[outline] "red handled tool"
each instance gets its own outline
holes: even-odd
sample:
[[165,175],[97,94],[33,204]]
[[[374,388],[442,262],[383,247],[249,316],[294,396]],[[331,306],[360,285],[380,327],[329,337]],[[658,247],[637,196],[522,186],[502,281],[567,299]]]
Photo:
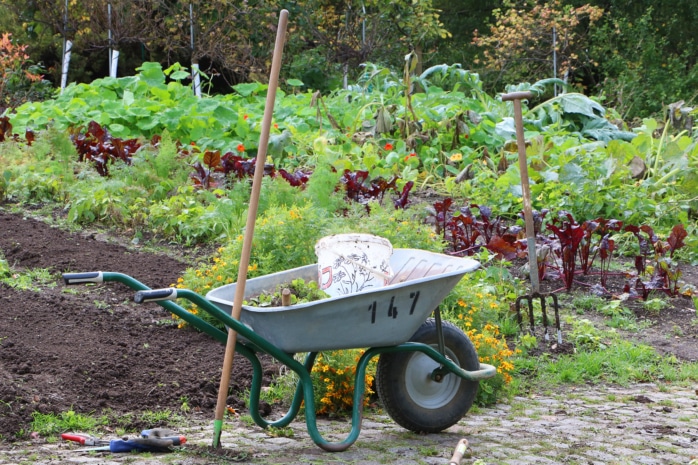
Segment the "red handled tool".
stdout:
[[70,441],[76,442],[82,445],[89,446],[96,446],[107,445],[111,442],[108,440],[102,440],[89,435],[77,433],[65,433],[61,434],[61,438],[65,440]]

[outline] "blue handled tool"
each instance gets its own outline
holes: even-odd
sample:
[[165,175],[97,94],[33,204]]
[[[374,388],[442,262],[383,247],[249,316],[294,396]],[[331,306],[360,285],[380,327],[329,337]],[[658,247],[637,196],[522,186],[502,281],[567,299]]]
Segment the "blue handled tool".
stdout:
[[143,430],[140,438],[130,438],[106,440],[98,439],[92,436],[81,434],[62,434],[61,437],[66,440],[77,442],[83,445],[98,446],[89,448],[77,449],[76,452],[87,451],[101,451],[114,453],[135,452],[167,452],[171,451],[173,446],[178,446],[186,443],[186,437],[179,435],[170,430],[159,429]]

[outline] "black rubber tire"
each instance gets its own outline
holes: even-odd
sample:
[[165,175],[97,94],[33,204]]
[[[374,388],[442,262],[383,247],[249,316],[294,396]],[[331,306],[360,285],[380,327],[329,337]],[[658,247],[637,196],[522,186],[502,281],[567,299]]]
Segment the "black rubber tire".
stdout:
[[[377,366],[376,379],[376,391],[386,411],[395,422],[408,430],[420,433],[436,433],[444,430],[455,424],[465,415],[472,405],[477,393],[479,382],[465,380],[452,373],[448,373],[440,383],[432,380],[429,375],[438,365],[433,359],[420,352],[381,353]],[[467,336],[456,326],[448,321],[442,323],[446,356],[462,368],[471,371],[479,369],[479,359],[475,348]],[[435,319],[427,319],[409,340],[430,345],[438,350],[438,343]]]

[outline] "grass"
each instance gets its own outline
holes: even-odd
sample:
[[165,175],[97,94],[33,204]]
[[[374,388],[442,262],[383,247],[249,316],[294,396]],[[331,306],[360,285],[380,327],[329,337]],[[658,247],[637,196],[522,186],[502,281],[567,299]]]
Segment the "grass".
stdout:
[[33,432],[37,432],[42,436],[49,438],[61,433],[70,431],[77,432],[91,432],[106,424],[108,420],[106,416],[101,416],[85,415],[77,413],[72,410],[58,414],[44,414],[34,411],[32,417],[31,428]]
[[24,291],[33,290],[39,290],[42,288],[51,287],[51,288],[56,286],[55,278],[52,275],[48,269],[32,269],[20,272],[13,272],[5,273],[2,263],[0,263],[0,281],[13,288]]
[[157,411],[152,411],[148,410],[140,414],[140,419],[147,424],[152,425],[161,425],[165,424],[170,425],[184,422],[184,418],[180,415],[168,409]]

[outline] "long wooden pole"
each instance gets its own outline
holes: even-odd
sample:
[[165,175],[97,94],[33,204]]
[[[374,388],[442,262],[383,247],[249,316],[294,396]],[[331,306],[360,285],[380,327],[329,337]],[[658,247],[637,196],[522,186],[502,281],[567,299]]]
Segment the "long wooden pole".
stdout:
[[[252,189],[241,255],[240,259],[236,289],[231,317],[239,319],[242,307],[256,219],[269,137],[284,43],[288,20],[288,10],[281,10],[279,20],[273,56],[268,89],[253,179]],[[220,447],[220,439],[226,407],[226,402],[233,362],[237,332],[229,329],[215,413],[213,447]]]
[[527,240],[528,253],[531,284],[533,293],[539,293],[540,287],[538,270],[533,216],[527,162],[521,102],[522,99],[530,100],[534,95],[530,92],[515,92],[502,95],[502,101],[513,101],[514,107],[514,114],[518,152],[518,158],[520,171],[523,201],[525,225]]

